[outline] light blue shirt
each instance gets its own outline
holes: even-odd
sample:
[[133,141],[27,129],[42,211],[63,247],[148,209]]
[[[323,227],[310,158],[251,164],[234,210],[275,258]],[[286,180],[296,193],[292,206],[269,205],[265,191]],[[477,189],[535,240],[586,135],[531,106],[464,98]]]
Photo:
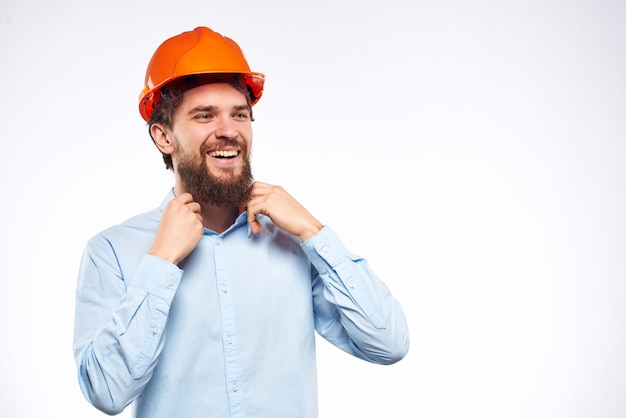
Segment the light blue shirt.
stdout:
[[160,207],[102,232],[89,241],[82,259],[77,286],[74,349],[81,390],[90,403],[108,414],[118,414],[133,402],[133,416],[138,418],[215,417],[317,418],[317,385],[314,331],[347,353],[374,363],[391,364],[405,356],[410,345],[404,313],[385,285],[369,268],[366,260],[348,252],[329,226],[304,243],[276,227],[267,216],[259,216],[264,230],[253,236],[247,224],[247,213],[241,214],[227,231],[219,234],[207,229],[194,251],[177,266],[147,254],[165,207],[174,196],[170,191]]

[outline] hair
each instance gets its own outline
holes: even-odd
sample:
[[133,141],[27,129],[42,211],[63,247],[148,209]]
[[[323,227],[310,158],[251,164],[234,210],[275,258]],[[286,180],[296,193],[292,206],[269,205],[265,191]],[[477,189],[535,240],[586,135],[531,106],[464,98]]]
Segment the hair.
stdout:
[[[252,113],[250,88],[245,84],[240,74],[205,74],[203,75],[193,75],[179,78],[172,81],[164,86],[155,94],[159,96],[152,113],[147,123],[149,134],[153,142],[157,145],[151,132],[152,125],[158,123],[169,129],[173,127],[173,120],[174,114],[182,102],[186,92],[191,89],[205,84],[214,83],[228,83],[243,94],[250,109],[251,120],[254,120]],[[161,152],[166,169],[173,170],[173,164],[171,155]]]

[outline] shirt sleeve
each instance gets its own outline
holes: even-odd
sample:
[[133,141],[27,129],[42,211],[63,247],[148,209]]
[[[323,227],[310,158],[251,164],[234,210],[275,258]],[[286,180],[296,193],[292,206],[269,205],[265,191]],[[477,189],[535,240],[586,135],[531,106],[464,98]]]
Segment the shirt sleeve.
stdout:
[[408,329],[404,313],[399,303],[392,295],[387,287],[370,268],[365,259],[347,251],[342,243],[330,227],[326,226],[315,236],[301,244],[315,270],[313,281],[313,298],[315,313],[315,328],[320,335],[341,349],[359,358],[378,364],[392,364],[403,358],[408,351],[409,345]]
[[139,395],[149,380],[164,343],[164,332],[170,306],[183,272],[176,266],[156,257],[145,255],[140,260],[132,277],[124,277],[113,248],[105,238],[98,236],[89,241],[82,258],[77,285],[74,339],[74,354],[78,369],[80,387],[86,398],[99,409],[109,414],[118,414]]

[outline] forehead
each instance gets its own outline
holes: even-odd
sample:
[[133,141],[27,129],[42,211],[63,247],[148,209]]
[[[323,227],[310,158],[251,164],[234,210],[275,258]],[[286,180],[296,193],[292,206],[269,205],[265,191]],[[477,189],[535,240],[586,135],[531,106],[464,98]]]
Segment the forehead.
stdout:
[[246,96],[240,91],[232,85],[225,83],[211,83],[192,88],[186,91],[184,95],[181,107],[194,107],[200,105],[204,106],[225,107],[239,106],[247,104]]

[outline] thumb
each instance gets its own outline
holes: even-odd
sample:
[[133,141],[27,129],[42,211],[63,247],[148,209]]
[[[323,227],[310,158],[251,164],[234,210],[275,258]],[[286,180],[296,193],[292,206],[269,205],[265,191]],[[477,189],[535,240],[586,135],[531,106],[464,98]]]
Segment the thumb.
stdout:
[[259,222],[254,213],[248,212],[248,225],[249,225],[251,229],[253,234],[257,234],[259,232],[263,229],[262,224]]

